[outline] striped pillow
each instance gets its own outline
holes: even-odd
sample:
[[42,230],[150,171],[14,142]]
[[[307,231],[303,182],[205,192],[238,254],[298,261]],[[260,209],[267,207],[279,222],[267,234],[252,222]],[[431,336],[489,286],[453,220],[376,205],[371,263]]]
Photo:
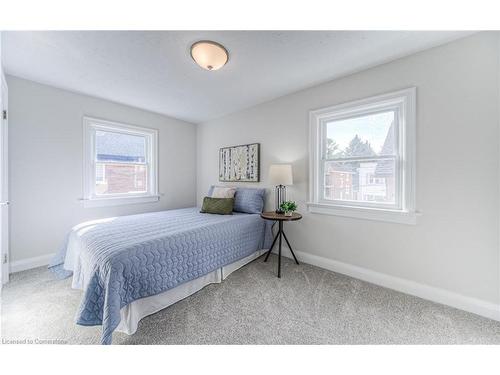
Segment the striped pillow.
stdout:
[[210,196],[214,198],[234,198],[235,192],[236,192],[236,188],[215,186]]

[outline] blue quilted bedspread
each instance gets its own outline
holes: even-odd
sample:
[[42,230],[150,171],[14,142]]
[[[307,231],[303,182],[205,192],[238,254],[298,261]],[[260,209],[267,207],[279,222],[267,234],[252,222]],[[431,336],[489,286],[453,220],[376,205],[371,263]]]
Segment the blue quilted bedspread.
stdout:
[[102,344],[111,344],[113,332],[120,322],[120,309],[135,300],[164,292],[185,282],[192,280],[245,257],[260,249],[269,247],[271,240],[271,232],[268,223],[257,214],[245,214],[223,215],[201,214],[197,207],[120,217],[81,224],[73,229],[68,238],[67,244],[55,258],[50,266],[56,274],[68,276],[74,273],[73,284],[78,277],[84,294],[76,319],[79,325],[103,325]]

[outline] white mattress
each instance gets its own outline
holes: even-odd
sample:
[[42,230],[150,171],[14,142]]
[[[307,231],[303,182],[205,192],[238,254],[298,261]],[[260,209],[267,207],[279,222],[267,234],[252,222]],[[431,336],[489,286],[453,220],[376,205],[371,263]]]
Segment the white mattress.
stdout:
[[152,296],[136,300],[121,309],[120,313],[121,317],[120,325],[115,330],[130,335],[136,332],[140,320],[147,316],[155,313],[195,293],[211,283],[220,283],[231,273],[264,254],[268,250],[260,250],[249,256],[219,269],[208,274],[178,286],[165,292]]

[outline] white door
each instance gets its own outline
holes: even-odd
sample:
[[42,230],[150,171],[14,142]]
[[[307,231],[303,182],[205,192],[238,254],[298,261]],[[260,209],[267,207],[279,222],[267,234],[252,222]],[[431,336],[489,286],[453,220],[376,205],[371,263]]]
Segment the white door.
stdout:
[[1,269],[0,274],[1,284],[7,283],[9,279],[9,221],[8,179],[8,113],[7,109],[8,103],[8,92],[7,85],[3,76],[1,78],[0,113],[0,122],[1,126],[0,133],[0,241]]

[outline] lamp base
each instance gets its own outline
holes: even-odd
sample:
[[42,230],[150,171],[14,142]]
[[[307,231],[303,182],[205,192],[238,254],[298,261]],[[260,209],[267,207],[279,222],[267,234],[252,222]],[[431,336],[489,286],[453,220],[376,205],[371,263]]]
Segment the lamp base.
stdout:
[[282,185],[277,185],[275,188],[275,212],[279,214],[283,214],[284,212],[281,208],[281,204],[286,201],[286,186]]

